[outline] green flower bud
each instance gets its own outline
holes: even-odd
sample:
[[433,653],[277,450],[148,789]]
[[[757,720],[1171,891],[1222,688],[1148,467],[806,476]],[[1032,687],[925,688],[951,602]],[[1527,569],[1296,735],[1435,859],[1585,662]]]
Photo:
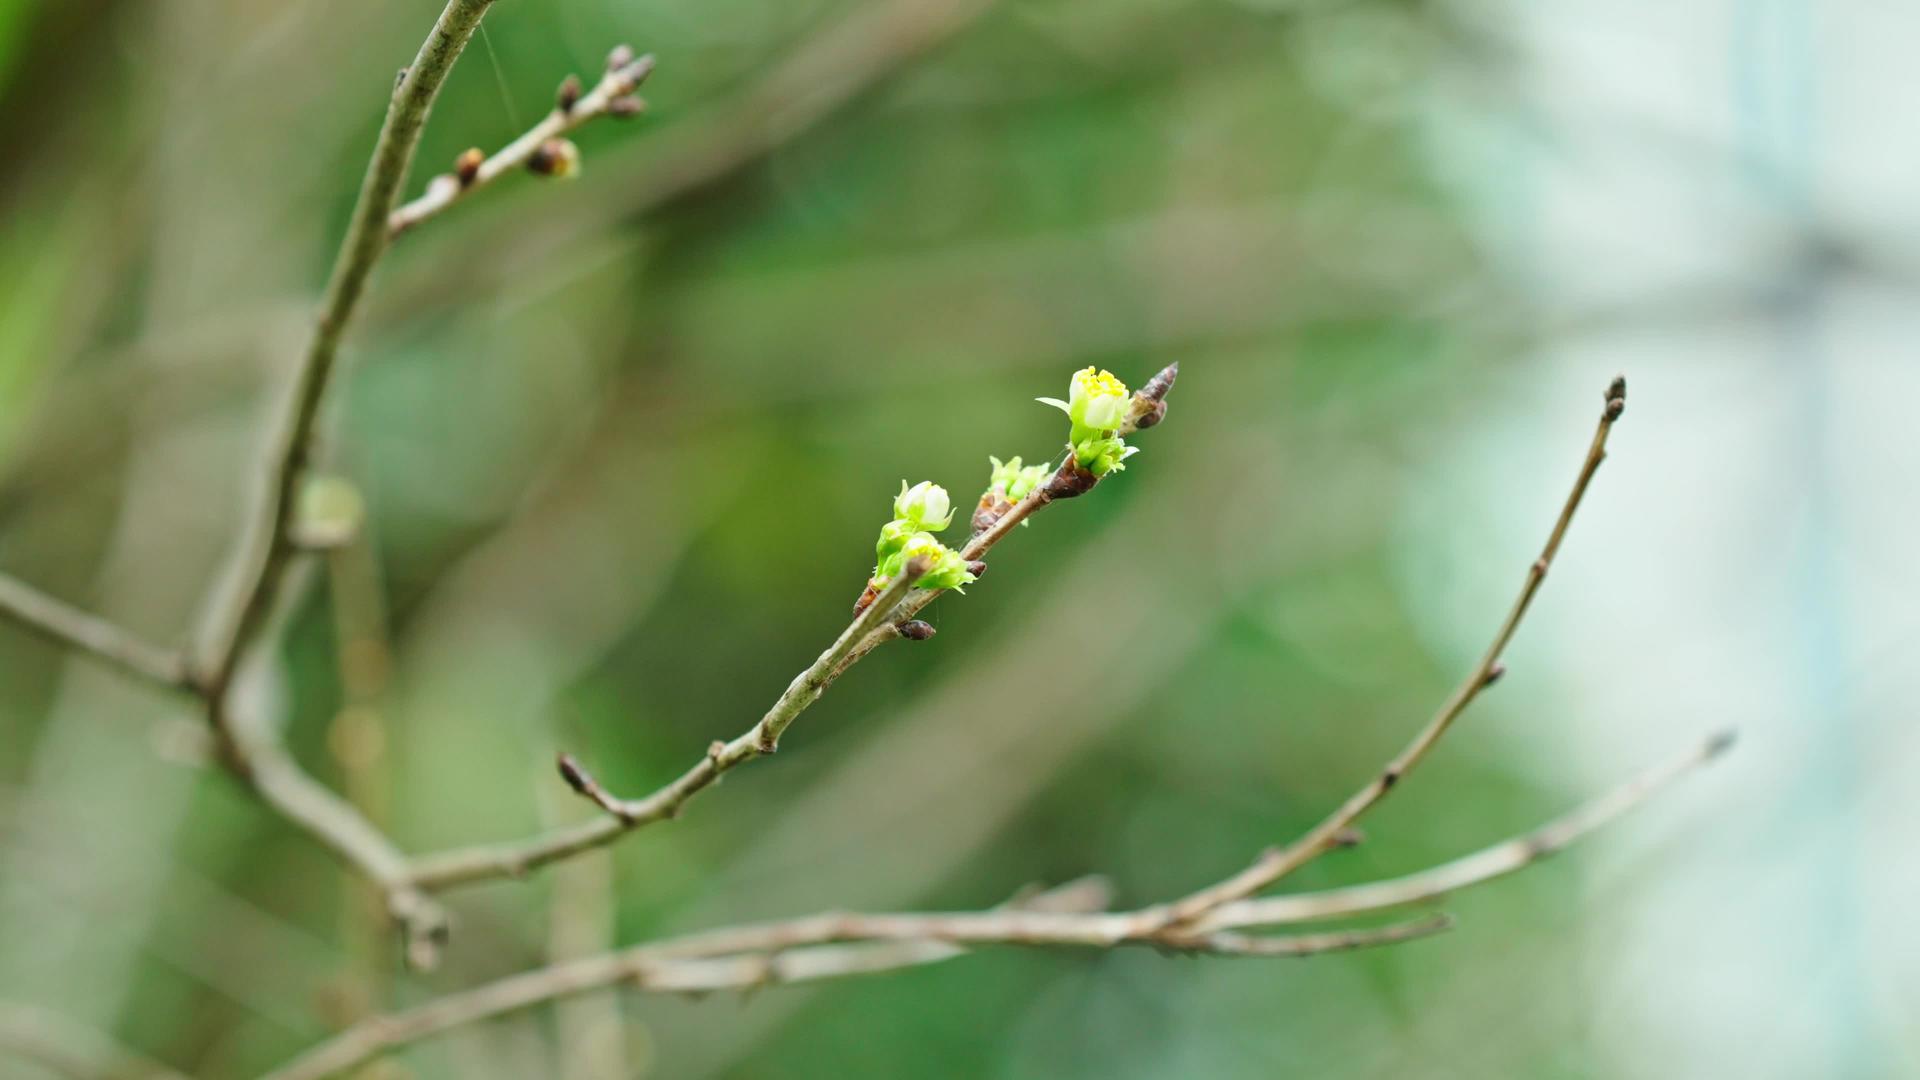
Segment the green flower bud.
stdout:
[[900,520],[893,520],[882,527],[876,546],[876,557],[884,561],[888,556],[898,553],[912,536],[919,531],[911,522]]
[[975,576],[968,568],[968,564],[958,553],[942,545],[930,535],[924,533],[909,542],[904,553],[906,561],[918,556],[928,557],[930,564],[929,570],[915,583],[916,587],[928,589],[957,590],[962,586],[975,580]]
[[908,538],[898,551],[884,557],[877,567],[873,582],[874,588],[884,588],[914,557],[925,557],[930,568],[914,583],[918,588],[957,589],[975,579],[966,562],[958,553],[944,546],[931,533],[919,532]]
[[915,530],[943,531],[951,521],[951,507],[949,495],[945,489],[928,481],[923,481],[909,488],[903,479],[900,494],[895,498],[894,509],[896,519],[913,524]]
[[1003,463],[996,457],[990,456],[991,472],[989,491],[1000,495],[1010,502],[1019,502],[1036,487],[1044,482],[1050,469],[1046,464],[1023,466],[1021,457],[1016,456]]

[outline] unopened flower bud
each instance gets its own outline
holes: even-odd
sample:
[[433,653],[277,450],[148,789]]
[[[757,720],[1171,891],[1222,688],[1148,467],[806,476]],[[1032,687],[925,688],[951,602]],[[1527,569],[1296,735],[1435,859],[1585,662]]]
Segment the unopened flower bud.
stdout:
[[1124,383],[1110,373],[1090,366],[1075,373],[1070,384],[1070,398],[1066,401],[1048,398],[1037,399],[1067,413],[1071,423],[1070,439],[1077,463],[1097,477],[1122,467],[1121,463],[1132,451],[1117,434],[1132,418],[1133,396]]
[[949,495],[945,489],[928,481],[923,481],[909,488],[903,479],[901,493],[895,498],[894,511],[897,519],[911,523],[918,529],[933,532],[943,531],[950,523],[952,515]]

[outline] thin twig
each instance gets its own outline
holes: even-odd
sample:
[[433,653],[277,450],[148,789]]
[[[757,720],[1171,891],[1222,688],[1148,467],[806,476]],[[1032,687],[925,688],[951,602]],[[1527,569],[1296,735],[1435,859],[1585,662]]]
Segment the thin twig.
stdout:
[[806,134],[899,73],[912,62],[955,39],[995,7],[995,0],[868,0],[753,71],[743,84],[714,102],[691,109],[640,147],[608,154],[582,182],[591,196],[574,200],[561,220],[555,222],[556,242],[536,250],[508,251],[503,241],[523,227],[517,215],[504,208],[485,226],[446,240],[455,250],[411,266],[397,268],[393,285],[382,292],[373,317],[381,322],[400,317],[411,319],[440,298],[486,294],[499,281],[549,281],[565,276],[554,251],[576,260],[583,245],[614,232],[621,223],[657,213],[670,204],[704,192]]
[[269,731],[249,732],[231,700],[234,676],[249,646],[265,627],[300,545],[295,530],[299,494],[308,476],[318,420],[342,341],[374,268],[389,243],[386,221],[396,204],[432,104],[447,75],[494,0],[449,0],[414,60],[398,80],[330,279],[320,319],[294,378],[290,401],[275,446],[261,515],[241,546],[239,588],[229,606],[215,611],[214,648],[199,679],[223,765],[269,805],[386,890],[389,910],[406,931],[410,959],[418,966],[430,966],[447,931],[447,920],[438,906],[404,880],[405,855],[351,804],[304,773]]
[[171,689],[192,691],[186,659],[180,652],[153,645],[114,622],[85,612],[12,578],[0,574],[0,615],[58,644],[64,645],[151,683]]
[[1723,754],[1734,742],[1733,731],[1717,733],[1685,754],[1655,768],[1535,830],[1449,862],[1397,878],[1314,892],[1243,900],[1220,907],[1193,924],[1196,931],[1205,932],[1253,926],[1272,926],[1337,919],[1436,901],[1462,889],[1504,877],[1546,859],[1643,804],[1656,793]]
[[913,914],[829,914],[693,934],[525,972],[353,1026],[272,1073],[263,1080],[319,1080],[354,1067],[394,1049],[453,1028],[607,986],[621,985],[645,992],[696,993],[857,975],[944,960],[974,946],[1104,947],[1131,942],[1220,955],[1259,957],[1300,956],[1401,942],[1445,930],[1450,924],[1443,916],[1378,928],[1276,938],[1230,933],[1196,936],[1169,942],[1115,936],[1128,925],[1131,915],[1070,910],[1046,895],[983,912]]
[[690,799],[742,763],[776,751],[780,737],[795,719],[821,696],[843,667],[841,661],[883,621],[889,608],[908,592],[913,581],[926,571],[926,560],[917,557],[882,593],[882,600],[858,614],[827,650],[793,680],[763,717],[750,729],[728,742],[714,742],[707,754],[675,780],[640,799],[622,800],[605,790],[572,756],[562,755],[558,768],[571,787],[607,812],[607,816],[546,833],[531,840],[450,851],[416,860],[410,880],[415,886],[431,889],[502,876],[517,877],[545,864],[601,845],[636,827],[672,816]]
[[245,763],[244,779],[257,797],[293,826],[302,830],[383,891],[389,916],[403,929],[409,964],[420,970],[432,969],[449,934],[450,920],[442,907],[410,881],[409,860],[385,834],[350,803],[302,770],[277,739],[246,732],[243,726],[234,730],[237,748],[234,758]]
[[1176,902],[1167,911],[1169,925],[1189,924],[1221,906],[1256,894],[1338,844],[1337,839],[1416,767],[1479,694],[1501,676],[1500,659],[1543,582],[1591,480],[1604,458],[1607,436],[1625,408],[1625,379],[1616,377],[1607,389],[1600,420],[1572,489],[1538,558],[1529,567],[1519,594],[1481,660],[1413,740],[1384,769],[1312,830],[1288,847],[1269,850],[1239,874]]
[[229,608],[215,613],[217,633],[206,679],[215,699],[225,695],[239,661],[266,621],[297,549],[294,528],[299,493],[308,473],[321,406],[328,390],[343,336],[357,310],[370,275],[389,244],[388,219],[395,207],[432,104],[453,65],[494,0],[450,0],[395,89],[330,279],[317,327],[294,377],[289,407],[278,436],[260,517],[243,549],[239,591]]
[[593,89],[564,107],[558,107],[506,147],[476,164],[466,165],[455,173],[437,175],[422,195],[393,211],[388,220],[389,234],[396,236],[441,212],[453,203],[515,169],[528,165],[550,140],[559,138],[598,116],[634,107],[617,103],[637,100],[630,97],[654,67],[654,57],[646,55],[612,66]]

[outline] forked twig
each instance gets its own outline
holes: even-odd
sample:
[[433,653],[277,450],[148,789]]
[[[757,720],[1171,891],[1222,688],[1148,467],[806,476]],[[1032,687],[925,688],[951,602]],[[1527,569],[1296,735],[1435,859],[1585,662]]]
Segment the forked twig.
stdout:
[[1289,846],[1269,850],[1239,874],[1176,902],[1167,911],[1169,925],[1189,924],[1221,906],[1255,895],[1333,847],[1343,833],[1383,798],[1420,763],[1479,694],[1503,674],[1500,659],[1539,590],[1594,475],[1604,458],[1607,438],[1625,408],[1626,380],[1616,377],[1608,387],[1597,428],[1570,493],[1538,558],[1529,566],[1519,594],[1480,661],[1412,741],[1372,779],[1312,830]]
[[[361,1022],[315,1047],[262,1080],[319,1080],[358,1066],[383,1053],[454,1028],[602,987],[619,986],[652,993],[700,993],[838,978],[910,967],[952,958],[975,946],[1108,947],[1126,941],[1113,935],[1131,916],[1084,910],[1086,900],[1102,901],[1104,890],[1070,887],[982,912],[914,914],[828,914],[698,933],[529,971],[433,1000],[410,1010]],[[1451,921],[1441,916],[1376,928],[1276,937],[1221,932],[1161,945],[1186,951],[1225,956],[1296,957],[1400,943],[1446,930]]]
[[1734,732],[1726,731],[1713,735],[1688,752],[1583,805],[1540,828],[1438,866],[1396,878],[1314,892],[1241,900],[1219,907],[1195,922],[1194,929],[1200,932],[1337,919],[1437,901],[1460,890],[1507,876],[1540,862],[1636,808],[1669,785],[1715,760],[1734,744]]
[[[194,693],[205,705],[218,761],[268,806],[386,891],[389,911],[408,932],[410,957],[428,964],[448,925],[444,911],[409,880],[409,858],[353,805],[303,772],[269,728],[238,709],[232,692],[235,676],[248,651],[262,635],[302,545],[297,526],[299,496],[309,476],[316,431],[342,343],[375,268],[396,231],[392,219],[430,109],[455,62],[494,0],[448,0],[435,25],[396,85],[330,278],[317,325],[292,379],[289,401],[273,442],[260,514],[240,540],[234,588],[225,603],[210,603],[208,645],[197,658],[153,646],[116,624],[73,608],[9,579],[0,578],[0,614],[158,685]],[[464,191],[535,155],[547,140],[597,115],[638,109],[630,93],[652,68],[652,59],[615,51],[618,62],[585,98],[563,90],[563,107],[490,161],[477,163]],[[454,200],[431,190],[408,209],[401,226],[432,216]]]
[[607,71],[595,87],[580,96],[577,82],[571,79],[563,85],[556,108],[534,126],[490,157],[481,157],[476,149],[456,163],[456,172],[436,176],[421,196],[395,209],[388,218],[389,233],[396,237],[512,170],[534,164],[548,151],[548,144],[601,115],[629,115],[638,110],[640,100],[631,96],[654,68],[655,62],[651,54],[635,58],[623,47],[609,57]]

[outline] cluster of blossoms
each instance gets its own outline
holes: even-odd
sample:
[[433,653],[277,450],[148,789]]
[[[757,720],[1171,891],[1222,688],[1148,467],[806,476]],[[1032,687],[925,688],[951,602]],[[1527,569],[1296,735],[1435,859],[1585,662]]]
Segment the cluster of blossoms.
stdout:
[[919,588],[956,589],[976,579],[965,560],[956,552],[942,544],[933,534],[947,528],[952,518],[949,495],[943,487],[924,481],[909,488],[903,480],[901,492],[894,501],[894,519],[882,527],[876,547],[877,561],[872,587],[882,588],[904,569],[908,561],[920,555],[928,559],[929,569],[915,583]]
[[[925,557],[929,568],[914,584],[922,589],[956,589],[976,579],[967,561],[932,535],[946,529],[954,516],[947,490],[927,481],[910,486],[904,481],[893,506],[894,518],[882,527],[876,546],[877,561],[867,597],[891,582],[914,557]],[[1074,463],[1094,478],[1125,469],[1122,463],[1136,451],[1121,436],[1158,418],[1157,414],[1142,417],[1142,404],[1124,383],[1107,371],[1089,367],[1073,374],[1067,402],[1049,398],[1037,399],[1066,411],[1071,424],[1069,442]],[[1054,468],[1047,464],[1025,465],[1017,455],[1006,462],[990,456],[991,475],[974,520],[975,531],[983,530],[1046,482]],[[1166,390],[1156,381],[1143,391],[1147,411]],[[1161,377],[1170,385],[1172,368]]]
[[1089,366],[1075,373],[1071,381],[1069,401],[1043,397],[1037,400],[1065,411],[1071,421],[1070,442],[1077,464],[1096,477],[1125,469],[1122,463],[1138,449],[1129,447],[1120,436],[1121,430],[1131,420],[1134,409],[1134,396],[1127,386],[1110,372]]

